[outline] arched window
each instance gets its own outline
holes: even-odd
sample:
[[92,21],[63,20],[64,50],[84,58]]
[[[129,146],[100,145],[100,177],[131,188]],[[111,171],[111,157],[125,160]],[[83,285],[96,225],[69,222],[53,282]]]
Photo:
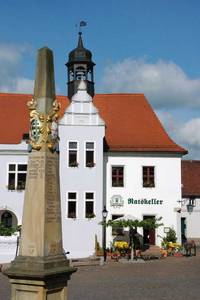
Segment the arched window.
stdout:
[[1,222],[4,226],[5,227],[10,228],[8,227],[12,227],[12,218],[13,220],[12,215],[10,212],[6,211],[2,214],[1,218]]
[[76,80],[87,80],[86,73],[86,71],[84,67],[80,66],[76,68],[76,73],[75,71],[76,76]]

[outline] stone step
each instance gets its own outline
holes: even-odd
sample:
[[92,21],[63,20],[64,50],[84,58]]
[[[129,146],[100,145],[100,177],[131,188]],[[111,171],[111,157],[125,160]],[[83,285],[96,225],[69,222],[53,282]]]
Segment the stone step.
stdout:
[[97,266],[102,264],[103,258],[99,257],[95,257],[93,258],[87,257],[89,258],[84,258],[70,259],[70,266],[74,267],[87,266]]
[[145,259],[146,257],[146,259],[155,258],[161,258],[162,254],[161,255],[160,247],[155,245],[150,245],[148,249],[144,251],[141,252],[141,257]]

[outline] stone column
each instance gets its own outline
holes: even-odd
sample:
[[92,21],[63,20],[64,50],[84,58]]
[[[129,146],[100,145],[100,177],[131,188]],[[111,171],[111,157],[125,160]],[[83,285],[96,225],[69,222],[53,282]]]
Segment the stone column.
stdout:
[[67,282],[75,269],[69,267],[69,264],[63,252],[61,220],[60,188],[59,175],[58,133],[57,128],[57,124],[59,109],[59,103],[55,99],[54,67],[53,66],[53,54],[51,50],[45,47],[38,51],[38,57],[34,93],[34,97],[28,104],[30,112],[30,151],[28,161],[28,165],[23,214],[22,231],[19,255],[11,264],[10,268],[6,270],[6,275],[10,278],[11,286],[11,300],[67,300]]

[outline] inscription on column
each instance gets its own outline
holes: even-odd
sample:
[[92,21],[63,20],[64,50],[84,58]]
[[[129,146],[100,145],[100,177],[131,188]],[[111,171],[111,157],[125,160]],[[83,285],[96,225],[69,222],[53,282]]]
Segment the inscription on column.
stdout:
[[56,175],[57,169],[56,163],[55,159],[51,157],[47,159],[46,166],[46,195],[47,199],[46,216],[46,222],[49,223],[56,223],[61,221],[60,210],[60,205],[58,196],[58,191],[59,187],[57,186],[58,184],[58,180]]
[[39,179],[37,178],[43,179],[44,177],[44,158],[41,156],[35,156],[37,157],[33,157],[29,158],[28,176],[29,179]]

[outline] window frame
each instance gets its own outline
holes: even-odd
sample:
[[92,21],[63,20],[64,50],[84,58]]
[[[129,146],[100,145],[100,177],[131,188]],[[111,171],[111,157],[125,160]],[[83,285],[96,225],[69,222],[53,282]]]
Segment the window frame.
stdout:
[[[154,165],[143,165],[142,168],[142,187],[145,188],[154,188],[156,187],[155,180],[156,182],[155,177],[155,169],[156,169]],[[145,185],[144,180],[144,168],[148,168],[147,171],[147,182]],[[150,174],[150,170],[148,169],[153,168],[153,175]],[[151,182],[151,180],[153,177],[153,182]]]
[[[96,166],[96,145],[95,141],[88,140],[84,142],[84,167],[87,168],[92,168]],[[87,151],[93,152],[93,162],[88,164],[87,163],[87,158],[86,160],[87,153],[86,155]],[[93,148],[91,151],[88,147],[87,149],[87,145],[86,147],[87,143],[93,143]]]
[[[77,219],[78,217],[78,192],[76,191],[68,191],[66,197],[67,197],[66,206],[66,218],[69,220],[73,219]],[[69,208],[68,203],[71,202],[75,202],[75,207],[76,209],[75,213],[75,217],[69,217]],[[70,193],[74,193],[76,194],[76,198],[74,199],[70,199],[69,196]]]
[[[93,191],[85,191],[84,194],[84,218],[89,219],[94,219],[96,217],[95,213],[96,209],[95,200],[95,192]],[[86,202],[93,202],[93,216],[89,217],[91,216],[87,216],[86,211]],[[87,199],[86,196],[87,193],[92,193],[93,195],[93,199]]]
[[[7,187],[9,191],[23,191],[25,190],[27,175],[28,166],[27,162],[10,162],[8,163],[7,164]],[[9,184],[9,182],[10,174],[14,174],[14,184]],[[19,175],[21,174],[25,174],[25,178],[24,182],[21,180],[19,180]],[[26,166],[26,170],[19,170],[19,166],[22,166],[20,165]],[[15,170],[10,170],[10,165],[14,165],[15,166]],[[21,185],[20,183],[21,181]],[[14,188],[11,188],[12,187]]]
[[[79,142],[74,140],[68,140],[67,145],[67,167],[70,168],[75,168],[79,166]],[[70,150],[75,151],[76,151],[76,162],[73,164],[72,162],[70,166],[69,160],[70,162],[69,158]],[[71,143],[77,143],[77,148],[70,149],[70,148],[69,144]]]
[[[125,186],[125,166],[123,165],[111,165],[111,187],[114,188],[124,188]],[[123,185],[113,185],[113,168],[118,168],[116,167],[123,168]]]

